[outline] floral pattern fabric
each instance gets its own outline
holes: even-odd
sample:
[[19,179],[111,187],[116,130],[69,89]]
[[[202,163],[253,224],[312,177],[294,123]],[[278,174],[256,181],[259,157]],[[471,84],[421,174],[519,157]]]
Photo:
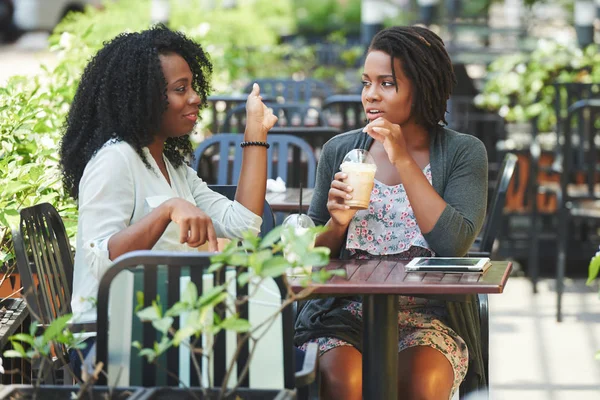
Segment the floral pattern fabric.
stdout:
[[[418,226],[403,185],[388,186],[376,180],[368,209],[358,211],[350,224],[346,244],[352,258],[361,259],[380,258],[404,260],[416,257],[435,256],[434,252],[430,249]],[[458,334],[448,327],[448,318],[445,303],[441,301],[409,296],[399,296],[398,331],[399,336],[398,351],[415,346],[427,346],[437,349],[445,356],[453,367],[454,379],[451,397],[458,389],[468,370],[468,350],[464,341]],[[320,337],[305,343],[300,348],[305,350],[308,343],[313,342],[317,343],[321,354],[339,346],[351,346],[349,342],[333,337]],[[350,301],[343,309],[353,317],[362,321],[362,302]],[[423,171],[429,182],[432,181],[430,164]]]
[[[372,192],[368,209],[358,211],[349,225],[346,247],[351,253],[356,249],[360,249],[375,255],[397,254],[406,251],[412,246],[416,246],[428,249],[429,247],[418,226],[415,217],[404,188],[402,184],[389,186],[376,180]],[[431,184],[432,178],[429,163],[423,172]]]

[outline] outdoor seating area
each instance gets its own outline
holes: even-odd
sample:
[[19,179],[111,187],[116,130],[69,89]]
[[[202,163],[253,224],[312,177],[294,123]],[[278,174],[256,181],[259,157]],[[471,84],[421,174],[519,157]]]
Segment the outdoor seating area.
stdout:
[[[23,47],[37,67],[0,75],[0,399],[315,399],[588,400],[600,396],[600,5],[599,1],[445,0],[284,0],[182,1],[174,0],[115,0],[70,14],[45,36],[39,51],[51,64],[41,66],[33,50]],[[33,33],[18,31],[7,42],[0,29],[0,71]]]

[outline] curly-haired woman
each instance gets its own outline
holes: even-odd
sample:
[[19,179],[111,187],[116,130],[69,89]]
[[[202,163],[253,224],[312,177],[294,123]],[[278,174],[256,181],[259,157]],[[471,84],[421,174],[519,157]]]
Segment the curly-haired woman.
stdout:
[[247,127],[244,135],[248,145],[244,147],[242,166],[235,201],[231,201],[210,189],[184,161],[193,154],[188,135],[194,127],[200,108],[206,104],[212,66],[201,46],[181,34],[160,25],[142,32],[121,34],[106,44],[88,64],[84,72],[68,116],[60,153],[66,190],[78,201],[79,215],[73,283],[72,309],[80,322],[95,321],[95,310],[89,298],[96,297],[100,278],[116,257],[134,250],[152,249],[190,251],[207,242],[211,251],[216,250],[217,237],[237,238],[247,229],[259,233],[266,189],[267,132],[278,119],[263,104],[256,84],[247,101]]

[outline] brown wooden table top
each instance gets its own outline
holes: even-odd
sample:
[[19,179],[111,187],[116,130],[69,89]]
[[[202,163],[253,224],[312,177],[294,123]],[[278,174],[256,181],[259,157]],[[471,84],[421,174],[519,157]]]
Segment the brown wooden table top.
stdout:
[[[298,212],[299,206],[300,188],[288,188],[285,192],[280,193],[268,192],[266,194],[266,199],[274,212]],[[313,189],[302,189],[302,211],[306,214],[312,199]]]
[[[505,285],[512,269],[512,263],[508,261],[492,261],[492,265],[484,274],[468,273],[438,273],[406,272],[404,266],[410,261],[364,260],[332,260],[326,269],[346,269],[346,277],[333,276],[326,284],[310,284],[310,288],[314,288],[313,294],[363,295],[368,294],[397,294],[401,295],[418,294],[464,294],[487,293],[502,293]],[[297,293],[304,289],[301,278],[290,277],[289,280],[292,290]]]

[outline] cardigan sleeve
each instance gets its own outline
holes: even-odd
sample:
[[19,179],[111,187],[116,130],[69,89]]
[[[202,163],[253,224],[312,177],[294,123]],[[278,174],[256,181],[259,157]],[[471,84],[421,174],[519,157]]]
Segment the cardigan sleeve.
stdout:
[[336,155],[336,149],[329,140],[323,147],[317,168],[315,185],[311,202],[308,212],[309,216],[317,226],[321,225],[325,225],[330,218],[330,215],[327,209],[327,204],[328,194],[336,169],[334,166]]
[[472,136],[462,134],[462,139],[449,167],[451,170],[442,196],[447,204],[439,219],[432,230],[423,236],[438,256],[465,256],[480,230],[484,221],[487,203],[487,188],[488,166],[486,149],[481,141]]

